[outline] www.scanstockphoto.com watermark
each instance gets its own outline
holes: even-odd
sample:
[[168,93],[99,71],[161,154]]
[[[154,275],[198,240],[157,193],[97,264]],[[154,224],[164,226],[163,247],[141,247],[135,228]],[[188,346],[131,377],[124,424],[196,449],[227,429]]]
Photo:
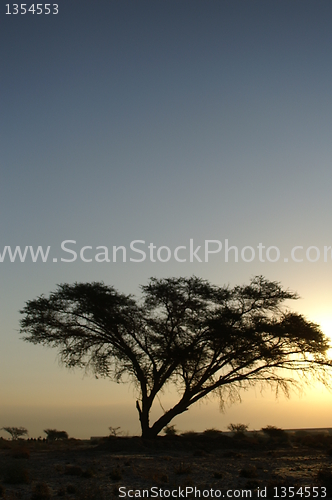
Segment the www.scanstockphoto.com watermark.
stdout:
[[250,263],[254,261],[262,262],[275,263],[280,261],[297,263],[306,262],[314,263],[318,261],[327,262],[332,261],[332,247],[326,245],[321,248],[314,246],[305,247],[301,245],[297,245],[291,248],[287,257],[282,257],[281,252],[278,246],[267,246],[260,243],[255,247],[251,246],[239,247],[235,245],[230,245],[227,238],[223,242],[219,240],[204,240],[203,244],[197,245],[191,238],[188,245],[180,245],[173,248],[164,245],[159,247],[152,242],[148,243],[144,240],[132,240],[128,246],[94,246],[90,245],[78,246],[76,240],[65,240],[61,242],[60,247],[61,256],[51,256],[51,246],[4,246],[0,251],[0,263],[9,262],[34,262],[72,263],[78,261],[86,263],[124,263],[128,262],[135,263],[141,263],[146,261],[164,263],[173,260],[180,263],[208,263],[213,258],[221,259],[224,263],[233,262],[239,262]]

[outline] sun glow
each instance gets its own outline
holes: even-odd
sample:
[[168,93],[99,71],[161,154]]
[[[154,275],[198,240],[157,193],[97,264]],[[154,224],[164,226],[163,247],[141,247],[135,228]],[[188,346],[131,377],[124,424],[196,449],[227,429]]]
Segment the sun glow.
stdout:
[[328,313],[325,314],[319,313],[311,315],[310,314],[310,319],[319,325],[322,331],[329,339],[331,347],[328,351],[328,355],[331,359],[332,357],[332,316]]

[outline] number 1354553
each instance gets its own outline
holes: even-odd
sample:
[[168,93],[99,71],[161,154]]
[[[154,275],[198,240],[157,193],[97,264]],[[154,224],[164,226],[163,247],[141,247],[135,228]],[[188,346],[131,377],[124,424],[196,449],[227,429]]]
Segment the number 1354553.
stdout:
[[18,4],[14,3],[12,4],[6,4],[6,14],[8,15],[23,14],[21,15],[28,14],[46,14],[44,15],[51,14],[58,14],[59,10],[58,4],[40,4],[42,3],[34,4],[24,4],[26,3]]

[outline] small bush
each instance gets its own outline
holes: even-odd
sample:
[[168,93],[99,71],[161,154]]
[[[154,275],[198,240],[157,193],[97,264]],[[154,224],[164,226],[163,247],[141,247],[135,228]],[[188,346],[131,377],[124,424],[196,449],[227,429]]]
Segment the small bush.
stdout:
[[177,431],[175,427],[175,425],[168,425],[164,428],[164,432],[166,436],[173,436],[177,435]]
[[188,431],[183,433],[182,432],[181,436],[187,439],[193,439],[197,437],[198,435],[198,433],[194,431]]
[[284,438],[288,439],[287,433],[284,430],[274,426],[275,425],[268,425],[267,427],[263,427],[262,430],[262,432],[270,437],[275,438]]
[[34,488],[32,493],[31,500],[49,500],[51,497],[51,493],[50,489],[46,483],[37,483]]
[[206,429],[203,433],[204,436],[214,438],[219,437],[222,433],[222,431],[214,428],[210,428],[212,429]]
[[249,426],[245,424],[237,423],[239,424],[231,424],[233,423],[229,424],[227,428],[229,429],[229,431],[233,432],[236,434],[243,434],[247,431]]
[[122,431],[120,431],[121,427],[114,427],[110,426],[109,429],[110,433],[110,437],[117,437],[121,435],[122,433]]
[[279,442],[284,442],[288,441],[288,436],[286,432],[282,429],[274,426],[269,425],[266,427],[261,429],[269,438]]

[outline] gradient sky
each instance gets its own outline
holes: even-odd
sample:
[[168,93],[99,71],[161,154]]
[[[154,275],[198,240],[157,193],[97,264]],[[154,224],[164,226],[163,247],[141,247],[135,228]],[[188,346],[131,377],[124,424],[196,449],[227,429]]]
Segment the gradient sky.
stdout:
[[[310,0],[148,0],[59,0],[59,15],[6,15],[5,2],[1,1],[0,28],[1,73],[0,138],[1,161],[0,206],[1,230],[0,253],[6,245],[52,246],[49,263],[0,262],[1,289],[0,312],[0,425],[25,425],[34,437],[48,427],[62,428],[78,438],[106,434],[108,426],[120,426],[131,434],[140,432],[132,387],[94,379],[58,367],[56,351],[23,343],[19,336],[19,311],[27,300],[55,289],[57,283],[101,280],[127,293],[139,294],[139,286],[152,277],[199,275],[218,285],[247,283],[253,275],[262,274],[299,293],[302,299],[290,306],[320,324],[327,335],[332,335],[331,284],[332,262],[284,262],[293,246],[331,246],[332,125],[331,0]],[[196,407],[174,422],[181,430],[215,428],[225,429],[230,422],[243,422],[256,429],[268,424],[286,427],[308,427],[331,426],[332,394],[317,385],[306,391],[306,396],[277,401],[269,391],[262,399],[259,389],[243,394],[243,402],[220,414],[216,400]],[[171,247],[188,244],[191,238],[197,247],[210,238],[242,247],[278,246],[282,255],[278,262],[224,262],[223,253],[210,256],[209,262],[104,263],[60,262],[62,240],[76,240],[76,250],[85,245],[98,246],[128,245],[135,239]],[[172,393],[164,395],[171,402]]]

